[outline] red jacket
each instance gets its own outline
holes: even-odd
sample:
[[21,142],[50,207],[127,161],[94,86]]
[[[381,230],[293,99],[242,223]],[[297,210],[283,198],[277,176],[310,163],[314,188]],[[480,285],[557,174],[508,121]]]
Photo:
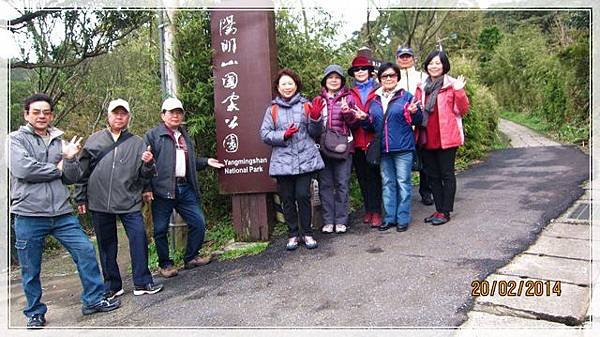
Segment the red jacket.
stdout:
[[[368,145],[373,138],[376,133],[368,131],[361,127],[356,126],[352,130],[352,134],[354,138],[354,147],[366,151]],[[376,86],[369,93],[365,104],[362,103],[359,91],[357,87],[350,88],[350,94],[354,99],[356,106],[368,114],[369,108],[371,102],[376,95],[375,92]]]
[[[464,89],[456,90],[452,87],[455,79],[447,75],[444,75],[443,84],[437,96],[437,108],[439,124],[439,132],[442,149],[446,149],[456,147],[464,144],[464,133],[463,129],[462,118],[469,111],[469,101]],[[425,83],[420,83],[417,88],[415,95],[421,102],[422,106],[426,105],[424,89]],[[430,128],[430,122],[426,126]],[[434,132],[437,130],[427,130]]]

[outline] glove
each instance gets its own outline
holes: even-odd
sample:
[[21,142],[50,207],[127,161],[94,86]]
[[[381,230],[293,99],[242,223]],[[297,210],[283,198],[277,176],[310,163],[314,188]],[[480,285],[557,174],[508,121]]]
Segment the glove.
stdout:
[[295,125],[296,124],[291,124],[286,130],[284,134],[284,139],[286,140],[290,138],[299,130]]
[[319,118],[321,116],[321,112],[325,106],[325,102],[321,96],[318,96],[313,99],[309,113],[311,119],[315,120]]

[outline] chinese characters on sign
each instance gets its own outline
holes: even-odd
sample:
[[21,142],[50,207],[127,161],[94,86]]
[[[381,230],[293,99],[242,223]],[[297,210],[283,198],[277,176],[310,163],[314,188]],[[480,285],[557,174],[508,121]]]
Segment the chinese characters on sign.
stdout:
[[276,190],[273,180],[268,174],[270,148],[261,142],[259,135],[259,130],[266,107],[270,105],[271,95],[271,76],[276,69],[271,64],[276,64],[274,32],[272,28],[272,13],[262,12],[236,12],[214,11],[212,15],[212,43],[214,51],[213,59],[215,86],[215,115],[217,126],[217,156],[225,161],[225,169],[218,173],[221,193],[258,193],[271,192]]

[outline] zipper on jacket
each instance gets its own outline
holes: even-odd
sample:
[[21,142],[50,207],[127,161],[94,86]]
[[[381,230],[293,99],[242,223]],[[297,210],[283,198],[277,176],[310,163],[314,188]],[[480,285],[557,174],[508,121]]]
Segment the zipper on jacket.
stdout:
[[107,211],[108,213],[110,209],[110,205],[112,190],[112,185],[114,172],[116,159],[117,155],[118,146],[116,147],[115,148],[113,154],[113,159],[112,163],[111,172],[109,183],[108,199],[107,206]]
[[[45,154],[45,162],[48,162],[49,153],[49,149],[51,144],[54,140],[55,139],[51,139],[47,146],[45,143],[45,142],[42,141],[46,149]],[[54,214],[56,213],[54,197],[54,194],[51,187],[50,190],[52,210],[52,214]],[[45,184],[46,189],[48,189],[49,184]]]

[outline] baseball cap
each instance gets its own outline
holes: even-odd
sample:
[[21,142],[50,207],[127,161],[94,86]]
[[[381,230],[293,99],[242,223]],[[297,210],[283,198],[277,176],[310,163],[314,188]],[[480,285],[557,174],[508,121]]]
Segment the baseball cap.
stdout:
[[406,54],[413,56],[414,56],[414,52],[412,48],[403,46],[400,46],[397,50],[396,55],[399,56]]
[[180,109],[184,111],[183,106],[181,101],[174,97],[169,97],[163,102],[161,110],[164,111],[169,110]]
[[107,109],[108,112],[112,112],[118,107],[123,107],[128,113],[130,112],[130,108],[128,102],[122,99],[115,99],[110,102]]

